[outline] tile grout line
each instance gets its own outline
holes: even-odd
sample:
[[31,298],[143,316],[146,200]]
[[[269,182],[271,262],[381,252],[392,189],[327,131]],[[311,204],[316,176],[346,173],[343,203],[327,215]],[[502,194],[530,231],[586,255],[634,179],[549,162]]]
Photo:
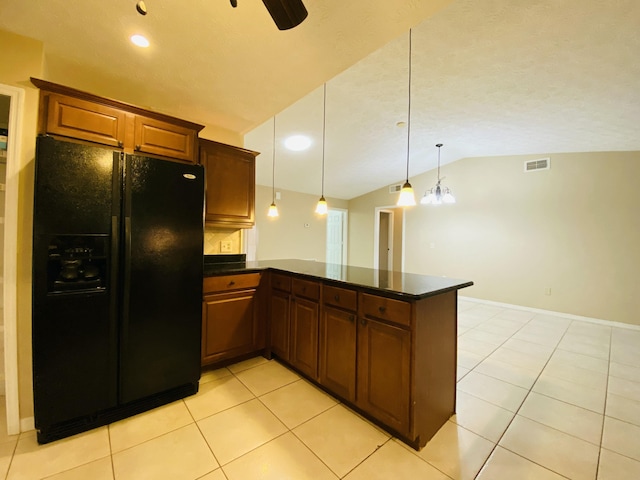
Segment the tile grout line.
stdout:
[[[261,400],[261,396],[274,392],[299,381],[307,381],[296,372],[289,369],[276,360],[272,359],[267,361],[276,361],[277,364],[296,374],[298,379],[280,386],[270,391],[258,396],[238,377],[235,372],[229,370],[234,377],[254,396],[254,398],[224,410],[226,410],[253,400],[258,400],[286,429],[286,431],[264,443],[246,452],[223,465],[218,462],[220,468],[227,477],[224,467],[235,461],[289,433],[295,438],[332,473],[337,477],[339,476],[300,438],[293,431],[293,429],[288,426]],[[306,420],[293,428],[296,428],[301,425],[337,406],[342,404],[336,400],[336,404]],[[265,364],[265,362],[259,364],[237,372],[240,373]]]
[[597,462],[596,471],[596,480],[600,471],[600,465],[601,455],[603,447],[604,433],[606,417],[608,394],[609,379],[611,368],[611,358],[613,347],[613,328],[611,328],[609,339],[609,351],[607,367],[607,377],[605,390],[605,394],[603,414],[602,424],[600,436],[600,445],[599,445]]
[[[594,444],[574,435],[568,433],[553,427],[544,424],[532,419],[528,419],[534,422],[570,436],[586,442],[598,447],[598,457],[596,467],[596,479],[599,468],[600,453],[602,449],[602,434],[598,445]],[[537,377],[539,378],[542,373],[548,364],[550,359],[557,350],[566,351],[570,353],[574,353],[595,358],[599,357],[594,357],[581,353],[568,351],[561,348],[560,349],[556,346],[551,356],[543,368],[540,375]],[[504,447],[502,447],[514,454],[526,459],[544,468],[564,477],[565,476],[543,465],[541,465],[523,456]],[[575,407],[582,408],[589,411],[594,413],[598,413],[580,406],[552,397],[548,395],[537,393],[540,395],[542,395],[557,401],[571,405]],[[561,343],[563,339],[575,322],[580,322],[580,320],[572,320],[565,332],[559,341],[557,345]],[[602,431],[604,428],[604,423],[606,408],[606,399],[607,391],[605,388],[605,409],[601,415],[603,420]],[[518,410],[519,411],[531,392],[537,381],[537,378],[536,380]],[[613,331],[611,327],[608,328],[611,328],[610,335],[610,340],[609,359],[611,354],[611,338]],[[608,373],[610,368],[609,366],[610,362],[608,362],[607,373],[607,387],[608,385],[608,380],[609,376]],[[513,419],[501,437],[499,441],[500,441],[506,432],[513,421]],[[599,360],[604,360],[603,358]],[[527,416],[523,418],[528,418]]]
[[[498,447],[500,442],[503,438],[517,416],[522,407],[529,396],[533,388],[555,352],[559,344],[566,334],[573,322],[572,320],[565,330],[562,336],[558,341],[551,354],[540,371],[538,375],[520,404],[514,415],[498,439],[495,443],[493,448],[480,469],[474,478],[476,480],[485,468],[490,458]],[[508,449],[503,446],[500,447],[504,449],[548,470],[563,476],[565,476],[533,461]],[[534,316],[531,320],[522,326],[522,329],[536,317]]]
[[5,475],[4,478],[6,480],[8,479],[12,464],[16,454],[18,443],[20,439],[20,436],[22,432],[18,434],[18,438],[14,447],[12,451],[11,458]]
[[[528,321],[524,323],[504,341],[495,348],[491,353],[487,355],[477,364],[464,375],[461,379],[456,381],[456,390],[457,388],[458,382],[464,378],[468,373],[472,372],[483,362],[492,354],[499,348],[503,346],[506,342],[513,338],[513,336],[519,332],[535,318],[535,315],[528,320]],[[515,412],[513,417],[498,440],[494,443],[493,447],[486,458],[478,471],[473,478],[476,480],[486,466],[489,459],[493,454],[497,447],[500,440],[515,418],[519,409]],[[463,335],[467,332],[477,328],[486,322],[497,317],[501,313],[499,312],[487,318],[477,325],[465,331],[462,335]],[[467,429],[464,427],[456,423],[456,426]],[[481,435],[475,434],[482,438],[486,438]],[[522,402],[523,404],[526,399],[526,395]],[[504,382],[512,385],[514,385],[509,382]],[[469,394],[477,398],[475,395]],[[475,372],[480,374],[482,372]],[[502,405],[498,407],[503,408]],[[504,381],[500,379],[496,380]],[[486,439],[492,442],[492,440]],[[490,376],[492,378],[496,378],[491,376]],[[484,399],[479,399],[482,400]],[[492,402],[487,402],[490,403]],[[476,432],[471,432],[474,433]]]

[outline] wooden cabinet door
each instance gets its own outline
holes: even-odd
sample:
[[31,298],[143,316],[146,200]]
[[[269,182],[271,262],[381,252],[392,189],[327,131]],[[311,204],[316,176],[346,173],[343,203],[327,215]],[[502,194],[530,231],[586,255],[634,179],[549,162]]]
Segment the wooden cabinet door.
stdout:
[[319,307],[318,303],[308,300],[294,297],[292,300],[291,313],[291,339],[290,362],[292,365],[313,379],[317,379],[318,353],[318,347]]
[[204,296],[203,308],[202,365],[208,364],[254,351],[258,348],[258,333],[257,318],[254,306],[255,289]]
[[112,107],[72,97],[52,93],[47,96],[45,101],[47,110],[44,130],[48,133],[89,141],[121,149],[124,145],[126,114],[122,111]]
[[200,162],[206,169],[206,196],[205,219],[206,223],[235,228],[249,228],[255,224],[255,160],[256,152],[201,139],[200,144]]
[[410,396],[411,387],[410,370],[411,336],[410,331],[399,327],[369,319],[361,318],[358,327],[358,335],[357,405],[371,415],[401,434],[408,436],[410,423]]
[[290,297],[288,293],[275,290],[272,290],[270,320],[270,334],[271,350],[281,359],[288,362],[290,354]]
[[135,117],[134,138],[134,149],[136,153],[157,155],[192,163],[197,163],[197,132],[191,129],[152,118],[136,115]]
[[336,394],[351,402],[355,402],[356,378],[356,314],[325,306],[320,321],[320,337],[319,346],[320,350],[319,361],[319,371],[320,383]]

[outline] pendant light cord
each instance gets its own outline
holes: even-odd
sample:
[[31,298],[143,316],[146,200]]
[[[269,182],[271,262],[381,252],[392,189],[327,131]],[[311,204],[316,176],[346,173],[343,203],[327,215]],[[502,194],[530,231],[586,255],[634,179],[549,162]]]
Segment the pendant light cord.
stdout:
[[276,119],[274,115],[273,126],[273,149],[272,172],[272,203],[275,203],[275,168],[276,146]]
[[439,184],[440,180],[440,150],[443,145],[444,144],[437,144],[436,146],[438,149],[438,160],[437,177],[437,181]]
[[325,159],[325,151],[326,129],[326,84],[325,82],[323,93],[324,97],[323,102],[323,141],[322,146],[323,144],[322,153],[322,173],[321,177],[322,181],[321,188],[321,197],[324,197],[324,181]]
[[406,176],[406,180],[408,183],[409,171],[410,140],[411,118],[411,76],[412,42],[412,31],[410,28],[409,33],[409,60],[408,83],[408,108],[407,131],[407,157]]

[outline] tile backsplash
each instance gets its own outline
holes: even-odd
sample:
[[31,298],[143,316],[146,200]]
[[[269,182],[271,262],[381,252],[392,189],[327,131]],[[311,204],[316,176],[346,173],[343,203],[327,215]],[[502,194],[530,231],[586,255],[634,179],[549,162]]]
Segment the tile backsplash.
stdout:
[[229,229],[205,227],[204,236],[204,255],[221,254],[235,254],[242,253],[242,229]]

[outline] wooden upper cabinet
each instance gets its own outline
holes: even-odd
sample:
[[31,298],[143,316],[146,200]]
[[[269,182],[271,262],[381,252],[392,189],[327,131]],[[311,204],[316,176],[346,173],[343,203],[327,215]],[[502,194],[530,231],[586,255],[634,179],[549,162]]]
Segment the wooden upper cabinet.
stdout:
[[200,139],[200,163],[205,167],[206,175],[206,199],[205,222],[214,225],[233,228],[251,228],[255,223],[255,158],[259,153],[248,150],[208,140]]
[[135,116],[135,131],[134,135],[135,151],[139,153],[150,154],[170,157],[188,162],[193,162],[196,157],[197,143],[197,132],[191,129],[169,123],[164,121],[142,116]]
[[38,79],[32,78],[32,83],[40,89],[40,106],[38,128],[38,133],[54,135],[108,146],[121,149],[126,153],[133,153],[154,156],[191,163],[197,163],[198,157],[197,136],[203,126],[118,101]]
[[75,98],[57,94],[49,94],[48,99],[46,122],[46,132],[51,134],[74,138],[119,148],[124,147],[126,113],[115,108]]

